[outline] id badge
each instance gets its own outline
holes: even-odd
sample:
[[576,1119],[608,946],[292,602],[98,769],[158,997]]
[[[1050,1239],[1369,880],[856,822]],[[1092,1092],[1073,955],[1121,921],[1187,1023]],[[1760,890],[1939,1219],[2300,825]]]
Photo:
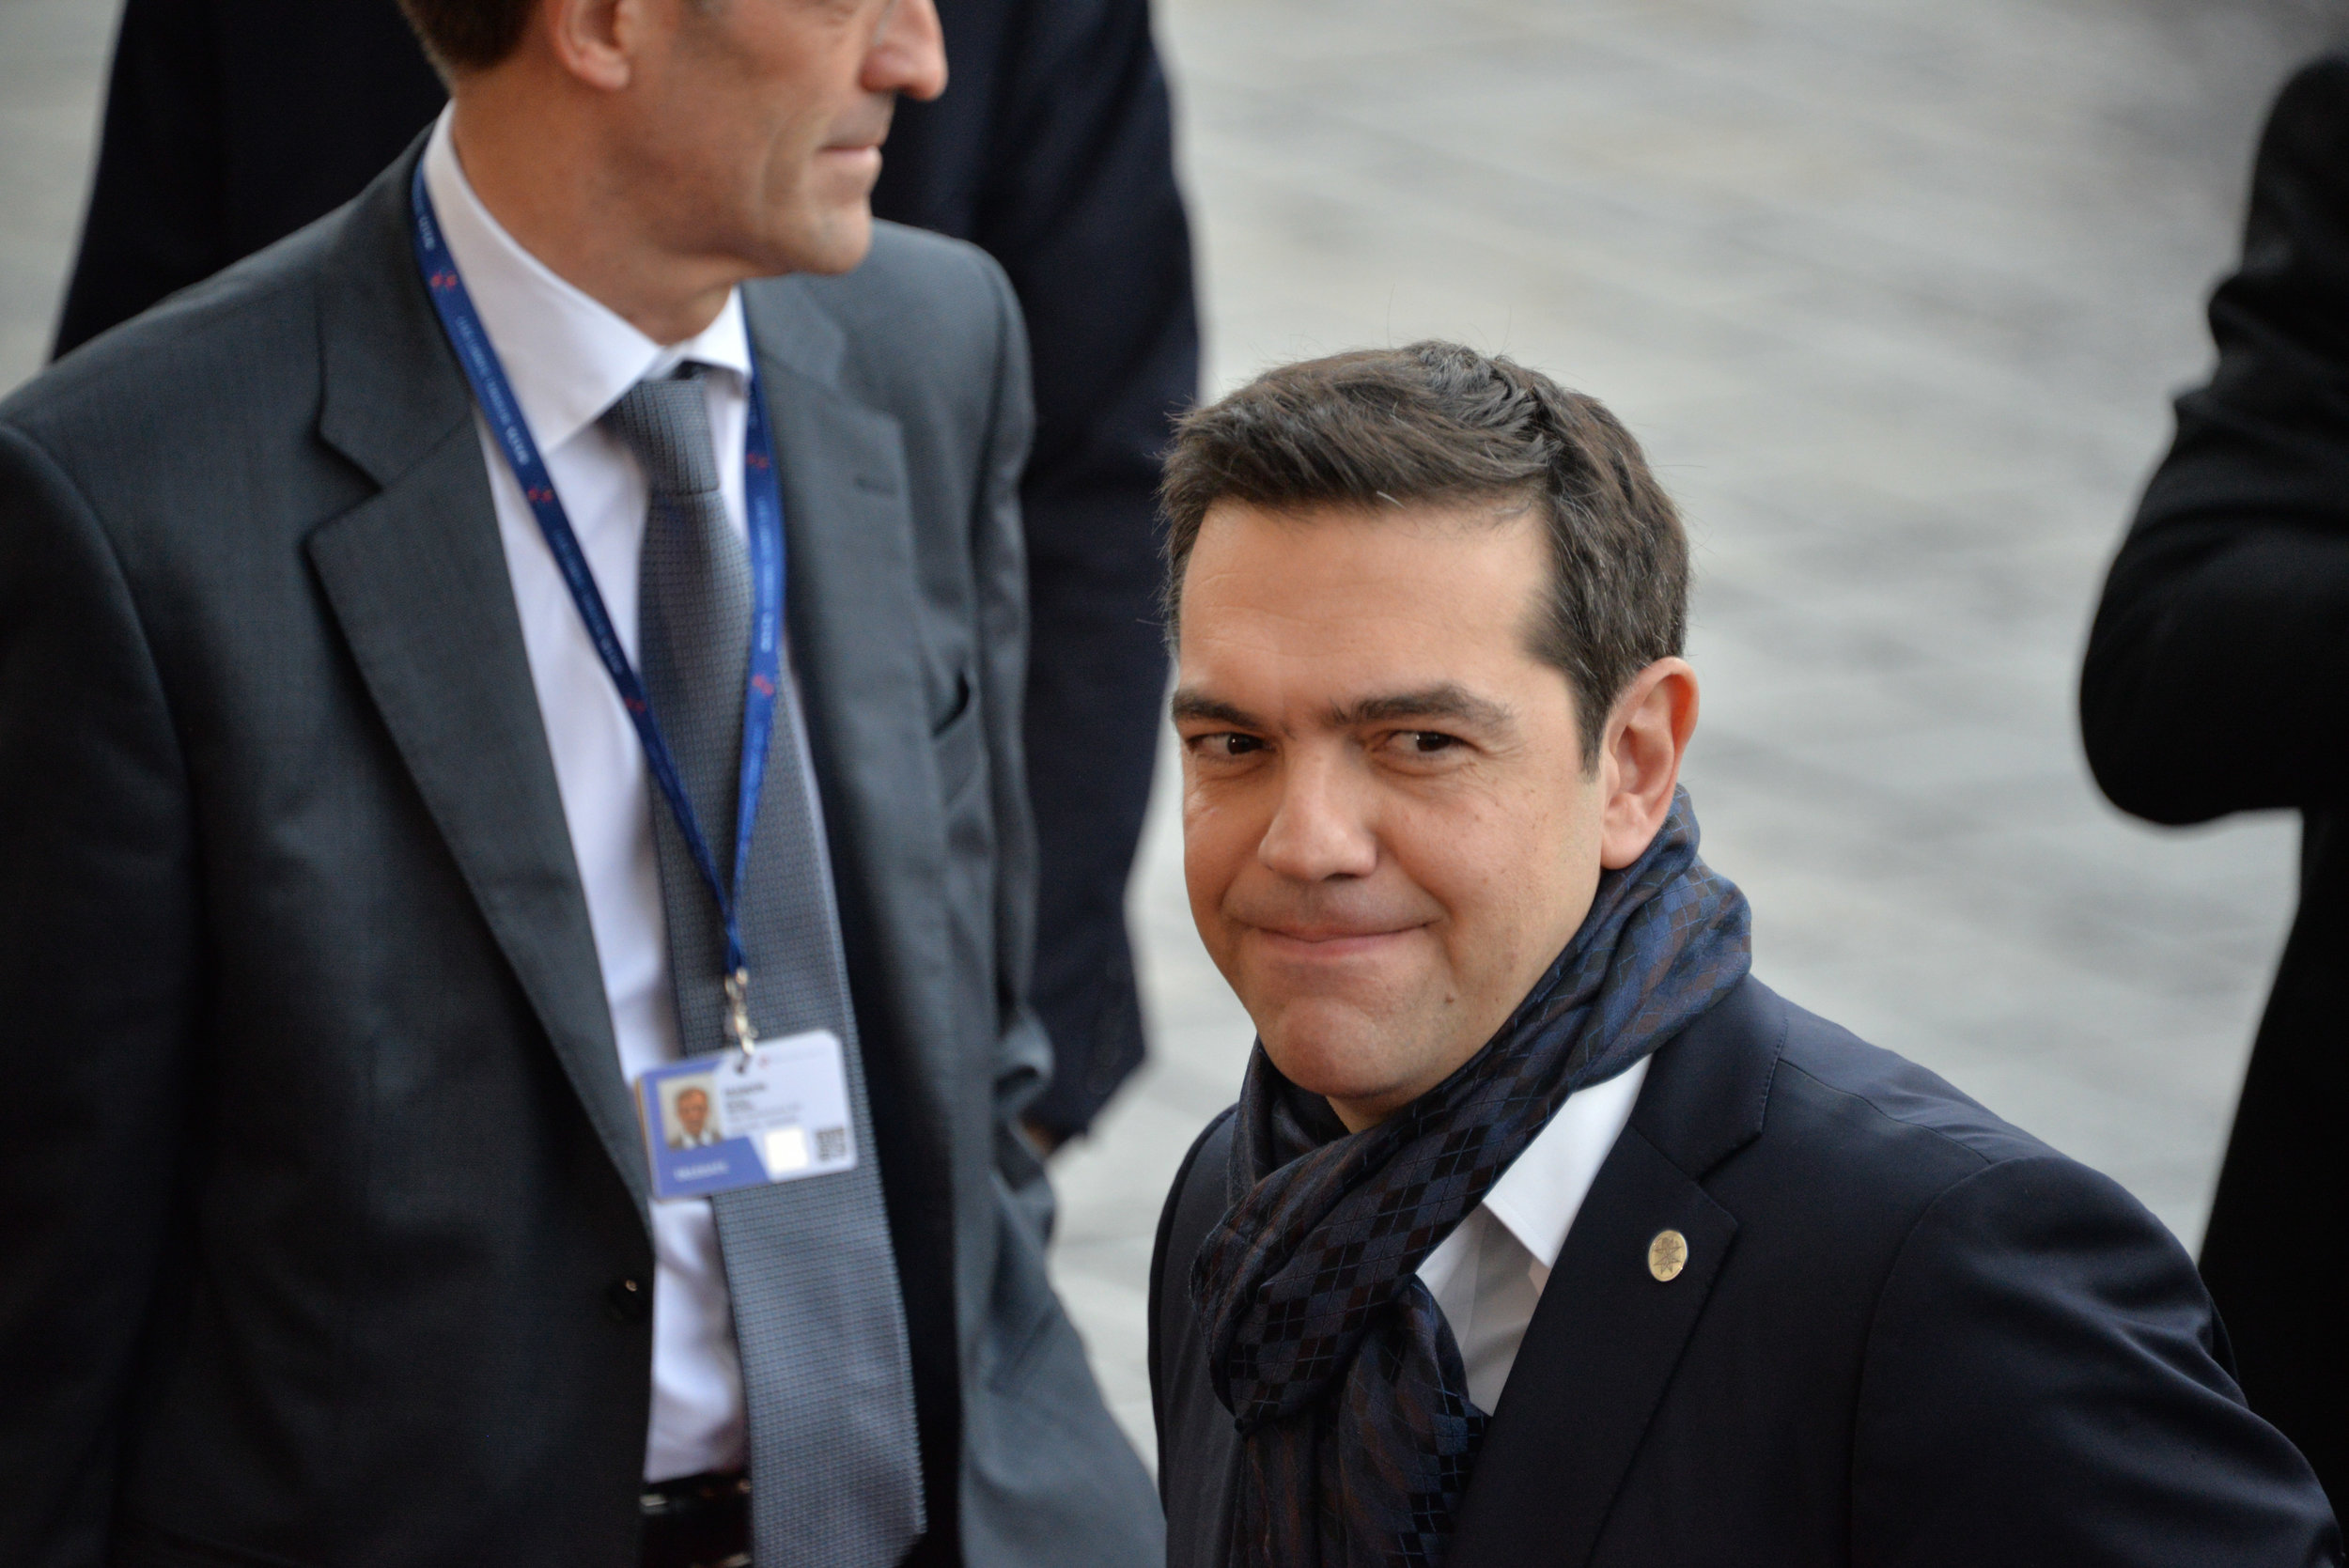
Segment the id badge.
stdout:
[[791,1181],[849,1170],[858,1163],[841,1040],[827,1029],[761,1041],[754,1049],[694,1057],[649,1070],[637,1079],[639,1108],[657,1201],[695,1198],[772,1182]]

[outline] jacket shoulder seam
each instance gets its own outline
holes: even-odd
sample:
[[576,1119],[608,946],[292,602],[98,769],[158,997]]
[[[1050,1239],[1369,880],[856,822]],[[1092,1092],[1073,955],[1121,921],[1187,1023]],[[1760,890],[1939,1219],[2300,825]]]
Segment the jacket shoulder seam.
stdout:
[[[1861,1104],[1881,1120],[1932,1138],[1974,1158],[1983,1170],[2019,1158],[2034,1157],[2025,1155],[1995,1157],[1947,1131],[1890,1111],[1866,1094],[1830,1082],[1802,1065],[1781,1057],[1781,1065],[1800,1075],[1828,1094]],[[1950,1184],[1955,1186],[1980,1173],[1979,1169]],[[2029,1137],[2015,1128],[2018,1136]]]

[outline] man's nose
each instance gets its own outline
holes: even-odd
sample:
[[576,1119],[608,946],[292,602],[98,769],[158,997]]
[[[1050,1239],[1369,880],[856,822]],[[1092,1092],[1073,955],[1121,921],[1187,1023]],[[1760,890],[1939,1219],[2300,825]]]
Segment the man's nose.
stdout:
[[1368,820],[1368,789],[1339,758],[1307,755],[1291,759],[1283,773],[1279,804],[1259,846],[1258,858],[1267,868],[1296,881],[1318,881],[1336,877],[1370,876],[1377,862],[1377,842]]
[[868,91],[896,93],[924,102],[938,98],[945,89],[948,72],[940,17],[934,0],[893,0],[882,19],[867,56],[861,85]]

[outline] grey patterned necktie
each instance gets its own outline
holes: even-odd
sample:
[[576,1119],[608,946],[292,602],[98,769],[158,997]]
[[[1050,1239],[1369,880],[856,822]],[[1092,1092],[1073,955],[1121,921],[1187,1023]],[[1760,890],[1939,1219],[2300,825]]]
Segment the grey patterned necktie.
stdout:
[[[748,1416],[754,1559],[758,1567],[893,1568],[926,1528],[907,1334],[826,855],[794,681],[783,680],[739,922],[751,976],[750,1009],[760,1038],[827,1028],[842,1039],[860,1162],[850,1171],[723,1193],[712,1200],[732,1301]],[[603,418],[643,465],[651,497],[641,558],[640,670],[720,872],[731,875],[753,602],[748,550],[723,511],[706,396],[695,369],[636,384]],[[652,809],[680,1035],[687,1055],[729,1048],[723,920],[664,800],[655,792]]]

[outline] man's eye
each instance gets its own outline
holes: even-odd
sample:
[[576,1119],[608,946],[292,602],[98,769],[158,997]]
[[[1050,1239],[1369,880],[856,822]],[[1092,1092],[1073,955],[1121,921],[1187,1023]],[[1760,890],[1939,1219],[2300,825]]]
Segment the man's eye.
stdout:
[[1194,745],[1207,755],[1215,757],[1235,757],[1249,754],[1262,749],[1263,742],[1254,737],[1230,732],[1223,732],[1195,737]]
[[1460,743],[1457,737],[1439,732],[1405,732],[1399,737],[1415,754],[1432,754],[1456,748]]

